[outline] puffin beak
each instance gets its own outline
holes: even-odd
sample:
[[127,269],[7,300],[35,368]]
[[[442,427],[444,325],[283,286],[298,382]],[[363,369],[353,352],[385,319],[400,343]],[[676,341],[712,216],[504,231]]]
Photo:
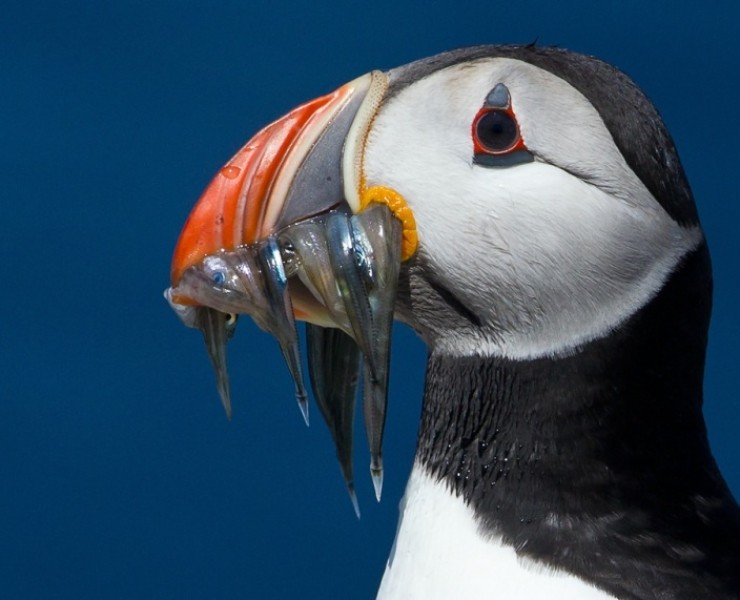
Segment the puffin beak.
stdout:
[[362,371],[364,414],[371,456],[371,472],[378,499],[382,485],[381,448],[386,405],[390,335],[400,262],[409,255],[409,239],[415,243],[412,215],[399,194],[384,187],[365,187],[362,159],[368,131],[387,90],[387,77],[376,70],[298,108],[260,131],[218,172],[193,209],[181,233],[173,256],[170,286],[164,295],[184,324],[201,330],[216,373],[218,390],[228,415],[231,409],[225,349],[236,322],[234,314],[249,314],[261,328],[276,337],[295,384],[297,402],[308,424],[307,396],[301,368],[296,319],[307,321],[309,344],[309,370],[314,396],[334,438],[342,471],[356,508],[351,465],[351,423],[359,375]]

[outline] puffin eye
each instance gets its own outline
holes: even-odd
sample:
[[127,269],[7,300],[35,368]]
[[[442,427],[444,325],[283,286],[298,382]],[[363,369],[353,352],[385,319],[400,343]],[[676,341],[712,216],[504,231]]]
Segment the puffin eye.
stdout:
[[508,88],[504,83],[498,83],[487,95],[482,106],[472,123],[472,134],[474,150],[473,162],[478,165],[490,167],[506,167],[533,161],[534,157],[528,150],[523,140],[512,104],[512,98]]
[[500,154],[509,152],[515,148],[520,140],[518,126],[513,116],[502,110],[494,109],[481,112],[474,124],[474,139],[476,143],[485,152],[493,154]]

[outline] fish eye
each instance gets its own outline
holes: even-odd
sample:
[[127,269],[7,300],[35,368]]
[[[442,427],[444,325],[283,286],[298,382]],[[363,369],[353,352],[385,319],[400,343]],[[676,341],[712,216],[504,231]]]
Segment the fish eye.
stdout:
[[211,278],[214,284],[218,286],[223,286],[226,280],[226,273],[222,270],[216,270],[211,274]]
[[238,319],[238,314],[234,313],[226,313],[225,327],[227,336],[227,339],[231,339],[235,332]]
[[203,273],[209,278],[214,285],[220,287],[224,286],[229,278],[229,265],[223,257],[219,256],[210,256],[205,258],[202,267]]

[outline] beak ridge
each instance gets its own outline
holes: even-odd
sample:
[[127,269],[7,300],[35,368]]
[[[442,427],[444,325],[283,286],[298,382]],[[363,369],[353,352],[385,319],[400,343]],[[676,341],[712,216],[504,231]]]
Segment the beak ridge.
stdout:
[[296,222],[327,211],[346,200],[354,213],[359,210],[362,151],[368,128],[387,86],[386,76],[377,70],[340,87],[335,92],[303,104],[259,132],[233,156],[231,160],[217,173],[196,204],[182,231],[174,252],[170,280],[174,288],[188,268],[198,264],[206,256],[262,240],[275,231]]

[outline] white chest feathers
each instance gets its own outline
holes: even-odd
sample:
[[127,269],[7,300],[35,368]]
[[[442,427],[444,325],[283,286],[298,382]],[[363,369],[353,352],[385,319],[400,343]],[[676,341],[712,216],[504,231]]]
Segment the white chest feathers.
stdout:
[[497,538],[489,539],[481,535],[472,509],[449,491],[445,485],[428,476],[420,465],[415,464],[400,509],[400,519],[396,538],[377,597],[378,600],[603,600],[614,598],[570,574],[552,569],[518,558],[513,548],[506,546]]

